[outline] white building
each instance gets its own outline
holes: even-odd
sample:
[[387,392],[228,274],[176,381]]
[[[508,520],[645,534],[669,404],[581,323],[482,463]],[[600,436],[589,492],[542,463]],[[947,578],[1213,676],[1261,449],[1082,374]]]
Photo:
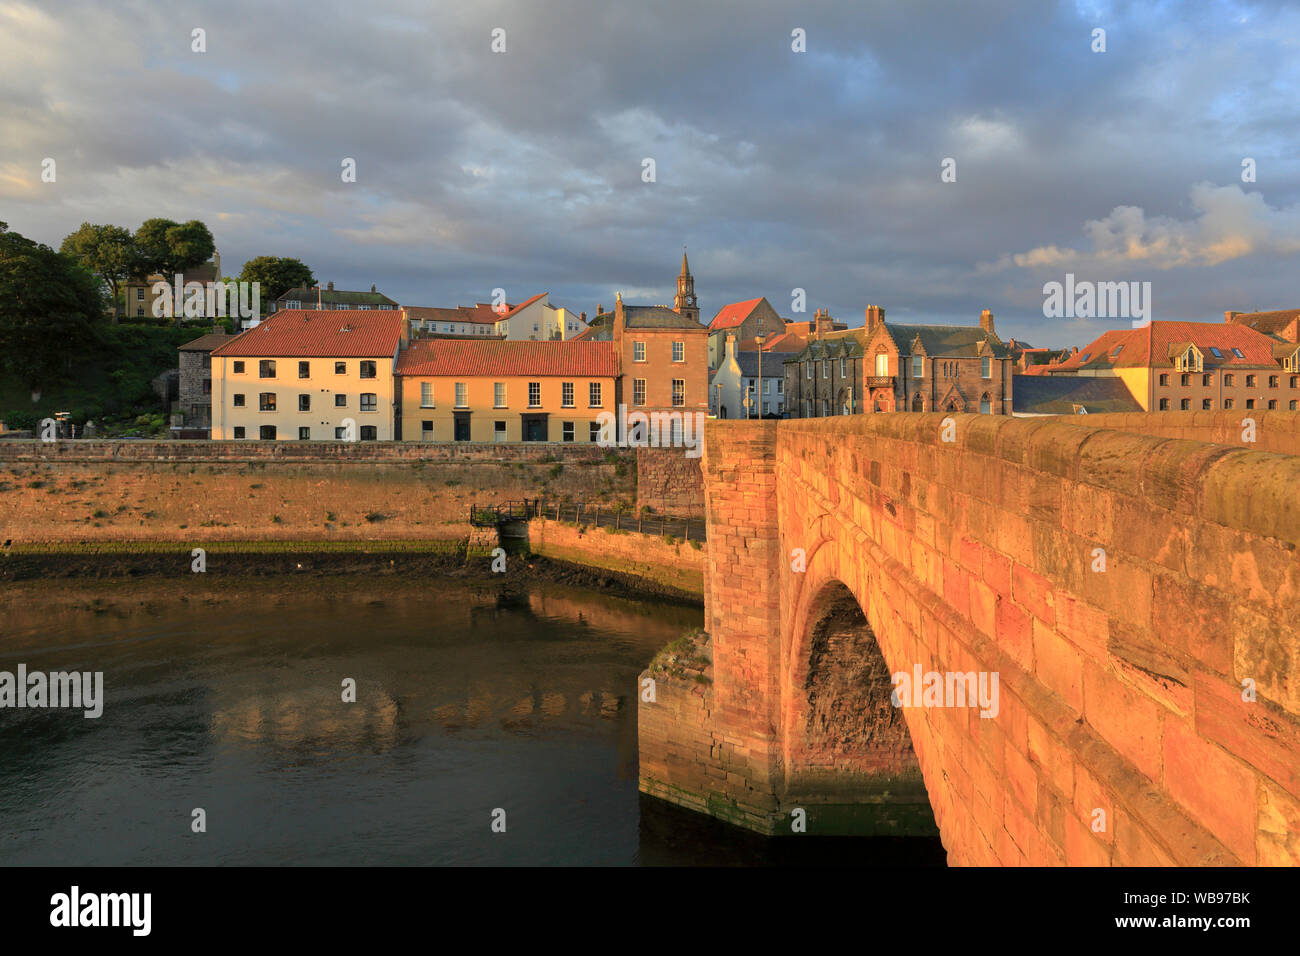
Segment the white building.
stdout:
[[499,314],[495,329],[496,333],[508,340],[525,340],[542,341],[571,339],[587,329],[586,313],[574,313],[566,308],[551,306],[548,299],[549,293],[541,293]]
[[754,418],[783,415],[785,407],[784,354],[749,350],[737,351],[735,334],[728,334],[725,341],[725,351],[721,362],[710,376],[710,412],[718,418]]

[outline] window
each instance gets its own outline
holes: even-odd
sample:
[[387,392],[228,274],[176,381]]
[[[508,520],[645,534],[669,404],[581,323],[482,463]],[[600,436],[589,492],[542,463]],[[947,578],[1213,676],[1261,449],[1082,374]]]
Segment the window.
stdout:
[[646,399],[646,383],[645,379],[634,379],[633,384],[633,406],[644,406]]
[[575,439],[575,426],[573,421],[564,421],[562,424],[562,442],[573,442]]
[[138,301],[144,299],[144,291],[143,287],[136,287],[136,297]]
[[1234,403],[1233,399],[1225,399],[1223,405],[1224,409],[1231,409],[1234,407]]
[[259,398],[259,411],[276,411],[276,393],[260,393]]
[[764,378],[762,381],[762,393],[766,396],[771,394],[772,379],[768,378]]
[[672,379],[672,405],[675,407],[683,407],[685,403],[685,381],[681,379]]
[[589,441],[594,443],[599,441],[600,437],[601,427],[598,422],[592,421],[594,422],[589,422]]
[[888,375],[888,355],[882,352],[875,355],[875,376],[882,377]]
[[1300,376],[1291,376],[1289,383],[1290,388],[1293,389],[1300,387]]
[[1255,398],[1247,398],[1246,401],[1246,409],[1255,409]]
[[1190,384],[1190,374],[1182,374],[1181,376],[1180,383],[1181,387],[1188,387]]
[[435,408],[434,395],[434,383],[430,382],[421,382],[421,408]]
[[1267,408],[1270,410],[1276,410],[1278,406],[1277,400],[1273,399],[1270,399],[1267,404]]
[[1212,410],[1212,399],[1204,399],[1202,402],[1202,410]]
[[784,379],[776,379],[776,392],[778,396],[784,395]]
[[263,425],[259,427],[259,440],[277,440],[277,431],[275,425]]
[[298,378],[303,379],[310,378],[310,363],[307,361],[299,361],[298,366]]
[[766,400],[762,404],[762,415],[765,416],[769,414],[769,404]]
[[980,400],[980,414],[991,414],[991,400],[989,394],[985,393]]
[[981,360],[981,372],[982,378],[989,379],[991,378],[991,357],[984,356]]
[[601,382],[591,382],[589,385],[589,407],[598,407],[602,405]]
[[1080,360],[1080,364],[1085,364],[1089,361],[1091,357],[1091,352],[1087,353],[1084,353]]
[[684,342],[680,341],[674,341],[672,344],[672,362],[684,362],[685,358],[684,349]]
[[340,361],[336,362],[334,368],[335,374],[346,374],[346,362]]
[[335,407],[338,408],[347,406],[347,398],[346,394],[335,394]]
[[1231,387],[1234,385],[1235,377],[1233,374],[1223,374],[1223,385],[1226,387]]
[[1300,403],[1294,399],[1289,401],[1288,409],[1294,411],[1300,409]]
[[1279,376],[1273,375],[1269,377],[1268,384],[1269,388],[1279,388]]
[[463,408],[467,407],[467,384],[463,382],[457,382],[455,385],[455,407],[459,408]]
[[1119,356],[1124,346],[1122,343],[1112,351],[1111,356],[1112,361]]
[[235,426],[233,429],[233,435],[234,439],[243,439],[246,437],[245,432],[245,427],[241,426]]
[[633,362],[645,362],[645,343],[642,341],[634,341],[633,346]]
[[1169,374],[1159,374],[1159,385],[1162,387],[1167,387],[1169,384]]
[[310,440],[310,428],[306,427],[300,426],[298,430],[298,436],[299,440]]
[[503,443],[507,441],[507,428],[505,420],[494,420],[494,434],[493,441],[499,443]]
[[541,401],[540,382],[528,382],[528,407],[532,408],[541,407]]
[[1161,398],[1159,401],[1159,410],[1167,410],[1170,408],[1169,399],[1165,398]]
[[359,377],[363,379],[375,379],[377,370],[375,361],[360,361],[360,372]]
[[822,378],[825,379],[829,378],[829,359],[822,359]]
[[494,408],[503,408],[507,407],[507,387],[505,382],[494,382]]
[[674,420],[670,422],[670,431],[669,444],[674,447],[680,447],[683,442],[682,422],[679,420]]
[[360,412],[373,412],[377,410],[377,397],[376,393],[362,393],[360,396]]
[[1216,359],[1222,359],[1223,355],[1219,348],[1215,347],[1211,347],[1210,351]]
[[245,407],[245,394],[234,394],[232,397],[233,407]]
[[310,406],[311,398],[310,394],[300,393],[298,397],[298,411],[303,412],[310,411]]
[[1248,374],[1246,377],[1246,387],[1251,388],[1256,387],[1256,382],[1257,376],[1253,374]]
[[434,439],[434,424],[432,420],[421,420],[421,440],[430,441]]
[[813,367],[811,362],[805,363],[806,377],[808,379],[813,379]]
[[276,364],[274,360],[261,360],[259,363],[259,378],[272,378],[276,377]]
[[919,355],[912,358],[912,373],[914,378],[920,378],[924,377],[924,357]]
[[1232,352],[1235,357],[1242,359],[1246,358],[1239,348],[1233,348]]
[[822,417],[830,417],[830,403],[828,399],[822,399]]
[[847,361],[845,357],[841,357],[839,361],[839,373],[842,378],[847,375]]
[[335,427],[335,440],[347,440],[347,429],[343,427]]
[[1212,374],[1206,374],[1202,376],[1202,387],[1210,387],[1212,384]]
[[245,363],[242,361],[233,361],[233,374],[243,374],[245,370]]
[[360,440],[365,441],[373,441],[377,440],[377,427],[373,425],[363,425],[360,429]]
[[565,408],[573,408],[575,403],[574,400],[574,386],[572,382],[562,382],[562,397],[561,406]]
[[1190,410],[1190,399],[1185,398],[1180,401],[1180,410]]

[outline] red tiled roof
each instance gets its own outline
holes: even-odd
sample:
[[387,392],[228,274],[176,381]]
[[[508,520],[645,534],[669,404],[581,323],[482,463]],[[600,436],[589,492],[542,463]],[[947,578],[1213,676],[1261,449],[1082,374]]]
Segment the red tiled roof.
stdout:
[[[1275,364],[1272,349],[1273,339],[1246,326],[1233,323],[1203,323],[1172,321],[1153,321],[1141,328],[1109,331],[1058,364],[1049,366],[1054,371],[1076,371],[1083,368],[1092,369],[1172,366],[1171,345],[1193,343],[1203,352],[1205,367],[1270,366]],[[1241,350],[1243,358],[1234,355],[1233,348]],[[1211,348],[1219,349],[1221,357],[1215,357]]]
[[617,360],[612,341],[536,341],[421,339],[399,355],[395,373],[402,375],[446,376],[450,375],[551,376],[614,377],[617,372]]
[[[764,341],[762,348],[763,352],[791,353],[800,351],[808,345],[808,331],[791,330],[787,327],[787,331],[778,335],[775,335]],[[747,339],[738,343],[736,351],[756,351],[758,347],[755,339]]]
[[733,303],[723,306],[709,324],[709,331],[715,331],[741,325],[763,298],[759,298]]
[[[480,303],[473,306],[458,306],[454,308],[428,307],[403,307],[413,320],[421,321],[464,322],[493,325],[502,318],[504,314],[498,314],[491,305]],[[515,307],[506,304],[504,308],[508,310]]]
[[1232,323],[1244,325],[1266,334],[1277,335],[1288,325],[1300,315],[1300,310],[1293,309],[1246,313],[1238,313],[1232,317]]
[[235,336],[229,343],[213,350],[213,356],[240,357],[382,357],[394,355],[401,337],[403,325],[402,313],[396,310],[280,310],[256,326]]

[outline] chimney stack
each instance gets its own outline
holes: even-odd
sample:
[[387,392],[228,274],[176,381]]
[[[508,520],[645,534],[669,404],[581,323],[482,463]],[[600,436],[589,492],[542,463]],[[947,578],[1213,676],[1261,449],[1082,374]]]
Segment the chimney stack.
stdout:
[[376,293],[376,285],[372,283],[371,292],[372,293]]
[[1225,322],[1229,323],[1233,322],[1234,318],[1242,313],[1238,311],[1225,311]]
[[587,319],[587,314],[585,311],[581,311],[579,316],[581,321],[585,324]]
[[988,308],[981,311],[980,320],[980,325],[982,329],[990,334],[995,334],[994,321],[993,313]]
[[884,322],[885,311],[882,307],[874,305],[867,305],[865,312],[865,321],[866,331],[868,335],[873,332],[876,327]]
[[330,280],[327,284],[327,288],[330,292],[334,290],[334,284],[332,280]]
[[815,309],[813,333],[818,337],[833,330],[833,323],[827,309]]

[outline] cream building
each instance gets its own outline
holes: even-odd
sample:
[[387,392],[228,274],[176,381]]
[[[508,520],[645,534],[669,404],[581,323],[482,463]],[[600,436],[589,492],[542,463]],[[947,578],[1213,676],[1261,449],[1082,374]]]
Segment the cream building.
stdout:
[[502,313],[495,325],[495,333],[508,340],[539,341],[566,340],[571,339],[588,329],[585,313],[576,314],[562,307],[556,307],[549,304],[549,293],[541,293]]
[[520,442],[536,441],[589,443],[598,439],[601,413],[617,414],[617,357],[611,342],[593,342],[420,339],[401,352],[397,365],[398,437],[404,441]]
[[212,352],[212,440],[279,440],[348,441],[391,440],[394,436],[394,375],[396,359],[404,338],[405,321],[399,311],[361,310],[281,310]]

